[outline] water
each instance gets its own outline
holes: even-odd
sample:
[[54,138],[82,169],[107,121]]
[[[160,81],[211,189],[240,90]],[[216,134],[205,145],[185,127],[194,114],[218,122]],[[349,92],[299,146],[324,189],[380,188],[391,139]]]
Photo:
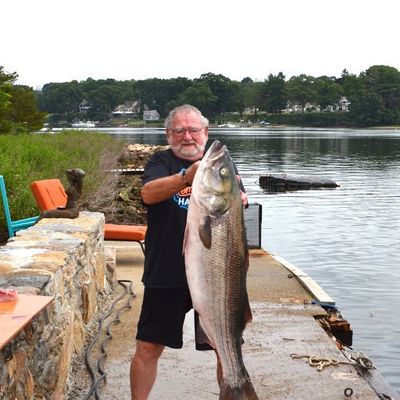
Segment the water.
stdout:
[[[355,350],[361,350],[371,357],[388,383],[400,392],[400,326],[398,322],[400,303],[400,265],[398,258],[400,247],[400,219],[398,215],[400,195],[400,130],[297,129],[287,128],[249,129],[210,129],[210,141],[217,138],[227,145],[240,172],[250,200],[263,204],[262,244],[264,248],[283,257],[310,275],[333,297],[354,331],[353,346]],[[298,191],[270,194],[259,187],[258,180],[260,175],[281,172],[330,178],[340,183],[340,188]],[[163,129],[113,129],[106,132],[127,141],[139,143],[166,144]]]

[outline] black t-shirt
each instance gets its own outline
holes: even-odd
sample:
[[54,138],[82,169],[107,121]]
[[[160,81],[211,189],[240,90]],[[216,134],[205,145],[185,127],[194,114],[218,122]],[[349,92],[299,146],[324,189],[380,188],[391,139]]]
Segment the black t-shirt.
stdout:
[[[146,287],[183,287],[187,286],[182,248],[191,188],[186,188],[168,199],[157,204],[147,205],[147,230],[145,242],[145,261],[142,281]],[[142,178],[143,184],[158,178],[169,176],[180,172],[182,168],[188,168],[192,163],[191,161],[181,160],[174,155],[171,149],[155,153],[148,161]]]

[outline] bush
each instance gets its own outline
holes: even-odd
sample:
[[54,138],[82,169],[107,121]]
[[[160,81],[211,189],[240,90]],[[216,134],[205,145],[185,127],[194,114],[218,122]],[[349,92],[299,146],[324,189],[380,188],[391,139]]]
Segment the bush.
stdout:
[[[69,185],[64,172],[69,168],[82,168],[86,173],[83,190],[82,203],[89,204],[95,203],[112,193],[116,185],[116,176],[108,171],[117,165],[117,159],[121,154],[124,143],[103,133],[75,131],[64,131],[54,134],[0,135],[0,152],[1,156],[0,174],[4,176],[12,219],[20,219],[39,214],[36,203],[30,191],[30,183],[36,180],[54,178],[59,178],[67,189]],[[6,231],[6,225],[3,212],[0,212],[0,231]]]

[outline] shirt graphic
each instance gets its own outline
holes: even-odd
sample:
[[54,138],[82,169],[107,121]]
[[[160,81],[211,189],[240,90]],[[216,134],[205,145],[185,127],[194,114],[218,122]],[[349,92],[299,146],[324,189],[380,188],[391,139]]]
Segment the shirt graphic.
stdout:
[[190,199],[191,191],[191,187],[186,187],[188,188],[183,189],[177,193],[173,196],[173,201],[181,208],[188,209]]

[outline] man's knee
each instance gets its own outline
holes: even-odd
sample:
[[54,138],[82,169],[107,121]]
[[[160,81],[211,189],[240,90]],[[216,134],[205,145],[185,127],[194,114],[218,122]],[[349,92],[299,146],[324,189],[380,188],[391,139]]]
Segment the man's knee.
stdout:
[[156,360],[160,357],[165,347],[165,346],[160,344],[148,342],[137,340],[136,343],[136,351],[135,356],[139,357],[140,358],[144,361],[148,362]]

